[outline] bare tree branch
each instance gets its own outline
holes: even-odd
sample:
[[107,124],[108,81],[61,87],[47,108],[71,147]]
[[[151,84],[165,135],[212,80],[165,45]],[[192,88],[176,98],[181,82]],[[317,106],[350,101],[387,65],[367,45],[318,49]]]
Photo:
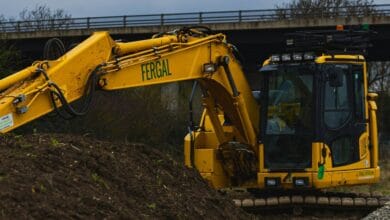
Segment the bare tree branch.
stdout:
[[358,17],[362,17],[370,15],[379,15],[377,10],[373,6],[375,1],[371,0],[292,0],[291,2],[282,4],[276,6],[277,10],[277,14],[279,18],[283,19],[292,18],[312,18],[316,17],[321,18],[332,18],[342,16],[347,17],[351,16]]
[[368,84],[370,89],[374,91],[381,92],[389,91],[390,89],[390,62],[371,62],[368,67]]
[[19,28],[32,28],[36,30],[46,30],[59,29],[68,27],[68,25],[72,23],[71,15],[66,13],[63,9],[58,9],[52,10],[46,5],[36,5],[34,9],[30,10],[26,8],[19,13],[19,19],[17,20],[23,21],[22,25],[25,25]]

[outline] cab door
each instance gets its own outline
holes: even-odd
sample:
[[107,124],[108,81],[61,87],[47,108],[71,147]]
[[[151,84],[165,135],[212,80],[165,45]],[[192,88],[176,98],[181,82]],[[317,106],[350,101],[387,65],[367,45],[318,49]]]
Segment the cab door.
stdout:
[[322,92],[322,100],[320,108],[322,110],[319,116],[320,126],[321,124],[320,139],[330,147],[332,159],[332,167],[337,167],[354,163],[359,161],[363,152],[360,146],[360,138],[367,130],[367,121],[365,117],[364,86],[364,76],[363,65],[339,64],[323,64],[321,68],[321,73],[322,83],[320,91]]

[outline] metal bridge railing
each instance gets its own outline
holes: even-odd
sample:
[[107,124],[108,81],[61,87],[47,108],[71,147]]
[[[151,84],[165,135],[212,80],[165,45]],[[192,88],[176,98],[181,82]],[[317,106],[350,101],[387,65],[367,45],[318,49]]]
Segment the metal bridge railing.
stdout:
[[172,25],[187,25],[204,24],[227,23],[270,21],[285,20],[323,18],[336,18],[373,16],[377,17],[390,16],[390,4],[383,4],[364,7],[349,7],[329,8],[326,10],[305,12],[305,13],[291,9],[276,9],[254,10],[224,11],[185,13],[152,14],[144,15],[133,15],[117,16],[95,17],[71,18],[66,19],[44,20],[18,21],[14,21],[0,22],[0,32],[25,32],[49,30],[65,30],[88,29],[98,29],[117,28]]

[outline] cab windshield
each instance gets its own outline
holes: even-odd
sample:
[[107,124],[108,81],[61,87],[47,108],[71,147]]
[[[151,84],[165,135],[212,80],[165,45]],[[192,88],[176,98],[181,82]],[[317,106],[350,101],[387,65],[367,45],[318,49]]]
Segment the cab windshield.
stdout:
[[267,117],[266,134],[286,134],[307,133],[311,131],[312,125],[311,120],[312,106],[313,74],[310,70],[297,67],[291,66],[288,68],[278,68],[277,70],[267,73],[268,77],[268,108]]
[[261,69],[261,73],[263,80],[263,88],[261,89],[262,97],[262,120],[262,129],[265,152],[265,167],[272,169],[303,169],[311,165],[311,147],[314,123],[312,119],[313,111],[313,82],[315,70],[315,65],[284,64],[282,65],[272,65],[266,66]]

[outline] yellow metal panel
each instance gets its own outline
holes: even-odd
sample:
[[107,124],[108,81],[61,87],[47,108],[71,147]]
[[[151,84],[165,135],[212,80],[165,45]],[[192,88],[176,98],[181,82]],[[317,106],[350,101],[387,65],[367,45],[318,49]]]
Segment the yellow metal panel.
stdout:
[[314,188],[328,188],[332,186],[332,172],[324,172],[324,175],[322,179],[318,179],[317,172],[313,172],[312,175],[312,183]]
[[214,150],[212,149],[196,149],[195,152],[195,161],[196,167],[199,171],[200,172],[214,172],[214,158],[215,160]]
[[321,149],[322,143],[320,143],[314,142],[316,143],[312,143],[312,170],[314,171],[318,171],[318,165],[321,160]]
[[196,140],[196,144],[197,148],[217,148],[220,144],[214,132],[205,132],[201,131],[203,132],[199,132],[199,135]]
[[369,144],[368,133],[366,132],[362,134],[359,139],[359,145],[360,159],[364,159],[367,155],[369,150]]
[[258,159],[259,163],[259,171],[262,172],[266,172],[266,169],[264,167],[264,160],[265,162],[264,153],[264,146],[263,144],[259,144],[259,149],[258,153],[259,157],[258,155],[259,161]]
[[[366,61],[365,60],[364,56],[360,55],[349,55],[345,54],[347,55],[323,55],[316,58],[315,61],[317,63],[342,63],[347,64],[345,63],[358,64],[362,64]],[[346,59],[343,61],[327,61],[327,59]]]
[[323,180],[314,179],[314,184],[316,188],[323,188],[339,186],[344,185],[354,185],[374,183],[379,181],[379,166],[378,168],[372,169],[351,170],[343,171],[326,172],[326,174],[324,174],[328,177]]
[[374,183],[379,181],[379,167],[372,169],[349,170],[343,171],[329,171],[325,172],[323,180],[317,179],[317,172],[305,172],[281,173],[277,172],[273,173],[258,173],[258,188],[265,188],[265,177],[279,177],[281,180],[281,184],[283,188],[295,188],[292,181],[294,177],[308,177],[310,185],[309,187],[320,188],[326,188],[344,185],[354,185]]
[[378,139],[377,124],[376,109],[376,105],[374,101],[369,101],[370,107],[370,126],[370,140],[372,148],[371,149],[371,156],[372,162],[371,166],[372,168],[376,168],[378,165],[379,152],[378,147]]
[[225,172],[224,172],[220,161],[216,159],[216,150],[212,149],[196,149],[195,152],[195,165],[197,169],[203,177],[207,179],[213,187],[218,188],[223,188],[228,187],[230,186],[230,182],[228,177],[227,177]]
[[265,178],[268,177],[272,177],[274,178],[279,177],[281,181],[281,187],[284,188],[289,189],[294,188],[293,179],[295,177],[301,178],[304,177],[309,179],[309,186],[307,187],[311,187],[312,185],[312,174],[311,172],[289,173],[273,172],[271,173],[265,173],[259,172],[257,175],[258,180],[257,180],[259,189],[260,188],[264,188],[266,187],[265,182]]

